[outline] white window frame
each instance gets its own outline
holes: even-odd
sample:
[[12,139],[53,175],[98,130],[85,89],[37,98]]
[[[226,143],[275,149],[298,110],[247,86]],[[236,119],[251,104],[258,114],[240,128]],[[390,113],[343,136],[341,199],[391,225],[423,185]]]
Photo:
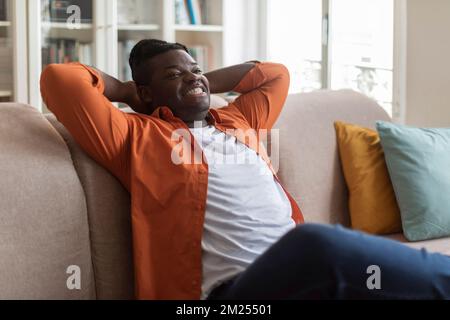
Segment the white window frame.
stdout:
[[406,124],[407,94],[407,0],[394,0],[394,42],[393,89],[393,106],[392,115],[393,121],[402,124]]
[[28,58],[27,51],[28,53],[27,44],[27,23],[24,17],[26,13],[26,0],[14,0],[10,2],[13,4],[12,9],[12,18],[11,16],[13,31],[13,52],[14,86],[14,101],[27,104],[29,100],[28,83]]
[[[393,88],[392,119],[394,122],[404,124],[406,111],[406,87],[407,73],[406,69],[407,53],[407,0],[394,0],[394,27]],[[331,78],[330,74],[331,66],[330,54],[332,50],[329,39],[331,33],[329,29],[330,23],[330,2],[334,0],[322,0],[322,24],[323,28],[322,39],[322,81],[324,89],[328,89],[331,87],[330,82]],[[258,42],[257,46],[258,52],[258,59],[266,60],[268,51],[267,36],[267,28],[268,24],[267,11],[267,0],[258,1],[258,8],[253,10],[248,10],[248,15],[254,15],[253,19],[256,19],[259,27],[257,36]]]

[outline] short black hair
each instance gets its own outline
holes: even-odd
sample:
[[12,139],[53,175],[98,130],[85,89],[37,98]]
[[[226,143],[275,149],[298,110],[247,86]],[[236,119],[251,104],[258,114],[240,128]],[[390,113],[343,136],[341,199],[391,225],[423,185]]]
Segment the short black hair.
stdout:
[[153,57],[171,50],[183,50],[189,53],[188,49],[185,45],[178,43],[172,43],[161,40],[155,39],[145,39],[140,41],[135,45],[131,51],[129,59],[129,64],[131,68],[132,72],[132,77],[137,85],[146,85],[148,81],[148,74],[141,67],[147,60],[153,58]]

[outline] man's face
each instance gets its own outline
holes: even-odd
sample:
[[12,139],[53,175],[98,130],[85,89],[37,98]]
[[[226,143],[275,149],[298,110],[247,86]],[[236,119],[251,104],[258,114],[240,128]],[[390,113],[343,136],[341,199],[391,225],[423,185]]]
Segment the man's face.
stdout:
[[171,50],[154,57],[147,62],[147,70],[149,70],[151,78],[150,84],[146,87],[154,107],[162,106],[166,106],[170,108],[175,116],[179,117],[185,122],[199,121],[205,119],[209,109],[210,103],[210,96],[209,83],[202,71],[192,57],[186,52],[182,50]]

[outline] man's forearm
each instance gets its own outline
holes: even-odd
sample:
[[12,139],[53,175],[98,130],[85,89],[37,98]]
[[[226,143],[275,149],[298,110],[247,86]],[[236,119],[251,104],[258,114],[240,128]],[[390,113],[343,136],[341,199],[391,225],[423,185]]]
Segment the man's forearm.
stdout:
[[122,82],[115,78],[105,73],[98,69],[94,68],[102,77],[105,87],[103,95],[110,101],[113,102],[119,102],[124,103],[131,107],[135,112],[146,114],[150,114],[152,110],[139,97],[135,83],[132,81]]
[[94,68],[100,75],[103,79],[104,85],[105,86],[104,93],[105,97],[112,102],[118,102],[127,103],[130,95],[130,91],[128,87],[124,83],[113,77],[96,68]]
[[216,70],[210,72],[205,74],[210,84],[210,90],[212,94],[225,92],[232,91],[239,83],[246,74],[255,66],[256,62],[248,62],[236,65]]

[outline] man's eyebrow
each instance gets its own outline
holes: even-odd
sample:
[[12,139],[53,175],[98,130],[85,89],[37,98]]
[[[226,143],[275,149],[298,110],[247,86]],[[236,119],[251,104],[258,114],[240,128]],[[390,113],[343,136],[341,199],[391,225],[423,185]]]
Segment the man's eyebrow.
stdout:
[[[181,66],[177,65],[171,65],[166,67],[165,68],[165,69],[169,69],[178,68]],[[189,63],[193,66],[197,66],[199,64],[195,62],[193,62]]]

